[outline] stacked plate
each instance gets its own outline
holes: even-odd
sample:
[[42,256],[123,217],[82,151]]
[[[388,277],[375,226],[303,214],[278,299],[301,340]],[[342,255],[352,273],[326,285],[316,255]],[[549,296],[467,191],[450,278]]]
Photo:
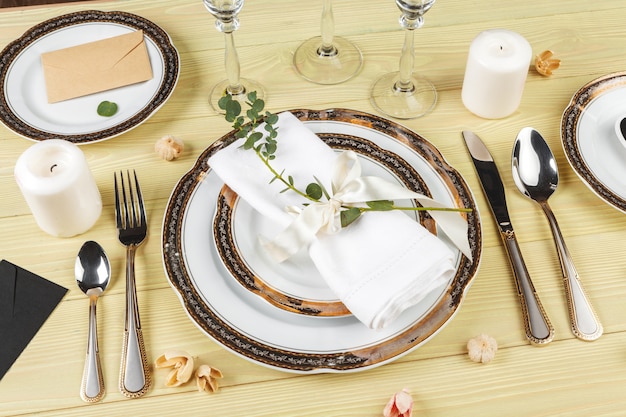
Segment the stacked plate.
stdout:
[[323,140],[335,149],[352,149],[357,153],[367,175],[378,175],[452,206],[473,209],[467,216],[473,261],[468,260],[441,234],[429,216],[411,214],[457,252],[457,273],[448,283],[405,312],[387,328],[377,331],[368,328],[352,316],[324,283],[308,258],[303,254],[278,265],[266,257],[256,240],[259,234],[272,236],[271,226],[251,207],[223,184],[208,164],[208,157],[236,140],[232,132],[218,140],[202,153],[193,168],[182,177],[172,192],[164,218],[162,240],[165,271],[189,316],[204,332],[224,347],[254,362],[282,370],[297,372],[344,372],[368,369],[391,361],[413,350],[435,335],[455,314],[478,268],[482,245],[480,222],[476,202],[461,175],[448,165],[437,149],[419,135],[391,121],[361,112],[342,109],[320,111],[298,110],[291,111]]

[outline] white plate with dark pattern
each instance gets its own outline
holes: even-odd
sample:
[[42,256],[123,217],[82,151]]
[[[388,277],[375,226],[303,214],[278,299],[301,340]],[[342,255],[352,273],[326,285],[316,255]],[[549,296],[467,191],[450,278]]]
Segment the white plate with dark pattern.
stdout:
[[626,117],[626,72],[607,75],[594,80],[581,87],[574,95],[563,114],[561,125],[561,138],[564,152],[572,168],[587,186],[604,201],[619,210],[626,212],[626,145],[615,130],[615,124]]
[[[17,134],[31,140],[64,139],[79,144],[95,142],[115,137],[141,124],[156,112],[168,99],[174,90],[180,70],[178,53],[167,33],[151,21],[136,15],[118,11],[108,12],[89,10],[59,16],[35,25],[3,49],[0,61],[0,121]],[[48,103],[40,57],[42,53],[129,33],[138,30],[143,30],[154,78],[147,81],[56,103]],[[118,112],[109,118],[97,115],[98,104],[104,100],[118,103]]]
[[458,252],[457,273],[448,283],[405,312],[385,329],[373,331],[350,315],[335,317],[320,317],[294,313],[275,306],[243,287],[224,266],[212,237],[217,201],[224,185],[208,164],[208,157],[236,140],[232,131],[214,143],[201,154],[196,163],[179,181],[172,192],[165,212],[162,230],[162,252],[165,272],[191,320],[210,337],[227,349],[255,363],[286,371],[304,373],[361,371],[393,361],[428,341],[450,321],[457,311],[478,269],[482,248],[482,238],[479,215],[474,197],[461,175],[448,164],[436,148],[416,133],[394,122],[367,113],[343,109],[322,110],[291,110],[310,129],[321,136],[328,134],[352,136],[374,144],[396,155],[412,166],[424,182],[432,197],[448,205],[473,209],[468,215],[468,236],[473,257],[473,262]]
[[[301,251],[283,262],[277,264],[261,246],[258,236],[275,236],[281,231],[276,224],[270,222],[244,200],[239,198],[237,194],[225,185],[218,197],[213,229],[214,242],[221,260],[232,276],[245,288],[277,307],[294,313],[322,317],[336,317],[351,314],[326,283],[305,251]],[[350,150],[356,153],[362,168],[364,175],[376,176],[424,195],[430,196],[428,189],[418,173],[405,161],[396,155],[360,137],[328,133],[318,133],[318,137],[337,152]],[[406,212],[413,220],[418,221],[432,233],[437,234],[434,220],[423,212],[410,212]],[[395,201],[400,206],[415,207],[419,205],[415,200]]]

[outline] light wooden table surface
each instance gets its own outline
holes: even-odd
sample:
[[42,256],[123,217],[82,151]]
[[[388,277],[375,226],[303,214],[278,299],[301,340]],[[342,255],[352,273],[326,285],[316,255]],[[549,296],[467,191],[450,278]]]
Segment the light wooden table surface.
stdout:
[[[416,32],[416,71],[430,78],[440,91],[435,111],[423,118],[400,122],[430,140],[465,178],[474,192],[482,216],[484,247],[480,270],[458,314],[440,333],[423,346],[396,361],[362,373],[299,375],[271,370],[238,357],[209,339],[190,321],[164,274],[161,252],[161,223],[171,189],[210,143],[230,130],[229,124],[209,109],[206,97],[212,85],[223,78],[223,38],[200,0],[127,0],[1,10],[0,15],[0,46],[6,45],[36,23],[68,12],[90,9],[130,11],[153,21],[169,33],[181,56],[180,80],[170,100],[149,120],[137,128],[111,140],[82,146],[105,202],[102,216],[93,228],[81,236],[64,239],[51,237],[39,230],[12,176],[15,161],[32,143],[0,127],[0,256],[71,290],[0,383],[0,415],[137,416],[205,415],[216,416],[380,416],[389,396],[407,386],[413,394],[415,416],[623,416],[626,411],[626,369],[626,216],[599,199],[580,181],[567,162],[560,143],[560,118],[572,95],[590,79],[626,69],[626,4],[622,0],[568,1],[439,0],[427,15],[424,27]],[[244,75],[266,85],[270,110],[344,107],[375,113],[368,100],[369,87],[379,75],[397,69],[403,34],[397,22],[399,13],[392,0],[334,1],[336,33],[356,42],[364,53],[364,66],[358,77],[337,86],[319,86],[300,79],[291,67],[292,54],[301,41],[318,34],[322,1],[248,0],[241,14],[241,26],[235,35]],[[138,251],[137,267],[140,311],[150,362],[169,348],[184,349],[197,358],[222,370],[221,390],[215,394],[198,393],[193,384],[171,389],[164,386],[165,372],[156,371],[154,386],[144,398],[129,400],[117,391],[124,304],[124,247],[118,243],[114,226],[112,172],[129,168],[137,169],[147,202],[150,227],[148,240]],[[521,105],[513,115],[500,120],[484,120],[469,113],[461,103],[461,88],[469,43],[481,30],[500,27],[520,32],[531,44],[535,54],[551,48],[563,65],[550,79],[530,71]],[[551,202],[582,280],[605,328],[604,336],[593,342],[582,342],[571,334],[558,260],[547,223],[539,206],[517,193],[509,169],[512,144],[518,130],[529,125],[541,131],[555,152],[560,171],[560,185]],[[493,220],[460,134],[463,129],[471,129],[484,139],[498,164],[505,184],[511,214],[531,276],[556,329],[556,339],[546,347],[532,347],[525,339],[512,275]],[[78,397],[87,335],[88,300],[74,283],[74,257],[85,239],[101,242],[112,260],[113,282],[98,304],[100,344],[107,394],[103,401],[91,406]],[[468,339],[482,332],[493,336],[500,345],[495,360],[487,365],[469,361],[465,347]],[[186,151],[176,162],[162,161],[153,151],[154,142],[167,133],[184,139]]]

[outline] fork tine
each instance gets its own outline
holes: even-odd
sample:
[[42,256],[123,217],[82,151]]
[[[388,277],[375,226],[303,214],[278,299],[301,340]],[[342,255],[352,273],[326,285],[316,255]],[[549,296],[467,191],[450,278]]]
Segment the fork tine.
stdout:
[[120,172],[121,186],[122,195],[123,203],[123,228],[129,229],[128,228],[132,227],[130,216],[129,211],[130,213],[130,208],[128,204],[126,188],[123,172]]
[[140,225],[142,226],[146,224],[146,214],[143,199],[142,194],[137,177],[135,170],[134,172],[133,170],[135,182],[136,195],[138,204],[139,212],[139,224],[135,224],[138,226]]
[[131,222],[127,224],[129,228],[133,228],[138,226],[137,221],[137,212],[134,195],[132,183],[129,170],[127,170],[127,177],[128,191],[130,203],[131,204],[126,206],[129,213],[130,221]]
[[116,223],[116,227],[119,229],[123,227],[122,218],[122,213],[123,209],[120,204],[119,190],[118,185],[117,177],[117,173],[114,173],[114,181],[115,201]]

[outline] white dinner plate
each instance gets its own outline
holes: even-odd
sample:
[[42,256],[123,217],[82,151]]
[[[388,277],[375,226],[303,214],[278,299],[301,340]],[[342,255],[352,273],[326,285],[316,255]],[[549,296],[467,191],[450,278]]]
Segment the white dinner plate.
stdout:
[[626,72],[610,74],[589,82],[576,92],[563,114],[561,125],[561,136],[564,152],[571,166],[584,183],[605,202],[622,211],[626,212],[626,145],[618,136],[615,130],[615,124],[626,116]]
[[457,272],[451,281],[408,310],[383,330],[371,330],[352,316],[320,317],[297,314],[276,307],[244,288],[223,266],[212,237],[216,201],[224,185],[208,165],[209,156],[236,140],[233,131],[218,140],[202,153],[193,167],[178,182],[171,195],[165,213],[162,230],[162,253],[166,275],[192,321],[217,343],[251,361],[277,369],[301,373],[358,371],[372,368],[396,359],[423,344],[444,327],[458,310],[465,294],[478,268],[482,247],[482,238],[479,216],[474,198],[462,176],[446,163],[439,151],[419,135],[396,123],[367,113],[343,109],[322,110],[291,110],[314,133],[342,134],[364,139],[399,156],[417,171],[433,197],[445,204],[473,209],[467,214],[469,239],[473,261],[458,253]]
[[[175,87],[179,73],[179,56],[167,33],[150,21],[139,16],[119,11],[109,12],[89,10],[59,16],[34,26],[3,49],[0,64],[0,120],[10,129],[19,135],[32,140],[63,139],[79,144],[104,140],[121,134],[143,123],[167,101]],[[143,30],[154,78],[147,81],[56,103],[48,103],[42,66],[40,57],[43,53],[129,33],[138,30]],[[97,115],[98,104],[104,100],[118,103],[118,112],[109,118]]]
[[[214,242],[221,260],[232,276],[246,288],[275,306],[296,313],[324,317],[333,317],[351,314],[326,283],[308,255],[304,252],[300,252],[281,263],[276,263],[261,246],[258,236],[276,236],[281,230],[275,228],[280,226],[266,219],[244,200],[239,198],[228,186],[224,186],[218,198],[213,230]],[[358,156],[364,175],[376,176],[430,197],[430,192],[418,173],[402,158],[362,138],[340,134],[318,133],[320,138],[336,151],[353,150]],[[434,222],[430,216],[420,215],[424,212],[407,211],[405,213],[436,234]],[[396,205],[417,207],[417,201],[396,201]]]

